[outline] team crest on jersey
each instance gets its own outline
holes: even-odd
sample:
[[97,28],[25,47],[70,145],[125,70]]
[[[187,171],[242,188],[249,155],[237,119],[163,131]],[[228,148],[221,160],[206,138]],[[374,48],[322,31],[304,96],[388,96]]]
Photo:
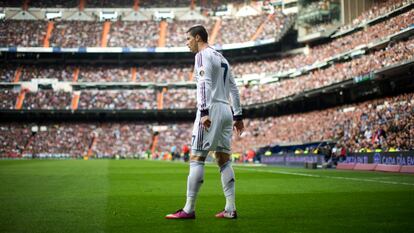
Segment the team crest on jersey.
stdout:
[[202,76],[200,77],[204,76],[205,72],[203,67],[200,67],[199,72],[199,76]]

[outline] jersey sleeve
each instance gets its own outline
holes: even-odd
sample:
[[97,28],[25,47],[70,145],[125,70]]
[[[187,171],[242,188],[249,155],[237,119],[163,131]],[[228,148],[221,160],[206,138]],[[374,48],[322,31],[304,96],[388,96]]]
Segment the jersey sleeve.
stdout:
[[240,94],[237,86],[233,76],[231,72],[229,70],[229,76],[230,94],[232,99],[233,115],[234,120],[241,120],[242,118],[242,111],[240,98]]
[[196,57],[196,61],[198,68],[199,81],[198,82],[199,88],[197,89],[198,93],[197,92],[198,100],[198,109],[200,110],[201,116],[201,117],[210,115],[209,114],[209,103],[211,103],[210,98],[211,100],[212,80],[212,62],[209,57],[202,53],[198,53]]

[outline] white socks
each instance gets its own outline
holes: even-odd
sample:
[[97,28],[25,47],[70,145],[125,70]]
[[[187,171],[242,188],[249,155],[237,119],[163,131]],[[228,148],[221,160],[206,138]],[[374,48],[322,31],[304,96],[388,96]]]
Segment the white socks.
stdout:
[[190,213],[194,212],[195,208],[195,203],[197,195],[201,186],[203,182],[204,176],[204,162],[202,161],[190,161],[190,170],[187,182],[187,200],[184,208],[183,209],[186,213]]
[[234,171],[231,165],[231,161],[228,161],[220,168],[222,185],[224,194],[226,198],[225,212],[229,212],[234,211],[236,210],[235,203],[235,178]]
[[[204,162],[200,161],[190,161],[190,170],[187,182],[187,198],[185,206],[183,209],[186,213],[190,213],[194,212],[195,208],[196,197],[203,182],[204,176]],[[234,171],[231,165],[231,161],[227,161],[220,169],[223,191],[226,199],[225,212],[231,212],[236,210],[235,203],[235,178]]]

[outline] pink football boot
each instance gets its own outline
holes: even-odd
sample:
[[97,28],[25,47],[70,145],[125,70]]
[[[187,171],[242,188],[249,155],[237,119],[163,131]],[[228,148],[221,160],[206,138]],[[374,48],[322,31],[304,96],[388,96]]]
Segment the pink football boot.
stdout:
[[215,215],[216,218],[222,218],[233,219],[237,219],[237,212],[235,211],[228,212],[224,210],[223,211]]
[[180,209],[174,213],[166,215],[165,219],[195,219],[195,212],[189,214],[184,211],[183,209]]

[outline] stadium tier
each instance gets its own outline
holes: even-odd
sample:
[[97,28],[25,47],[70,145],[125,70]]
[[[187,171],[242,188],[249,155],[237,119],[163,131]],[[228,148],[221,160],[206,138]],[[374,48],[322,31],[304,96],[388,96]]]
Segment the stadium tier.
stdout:
[[[360,15],[365,21],[358,18],[350,25],[345,25],[338,30],[337,34],[355,27],[367,21],[379,17],[384,19],[365,25],[363,30],[357,30],[291,50],[282,51],[267,58],[256,58],[240,62],[230,56],[233,73],[237,80],[241,95],[241,101],[244,106],[253,106],[278,101],[308,93],[327,89],[337,84],[350,83],[357,85],[360,80],[371,80],[382,75],[378,72],[412,63],[414,58],[414,40],[413,36],[414,12],[411,1],[375,1],[371,8]],[[8,62],[0,66],[1,98],[1,110],[92,110],[169,110],[192,109],[196,107],[193,63],[185,62],[166,63],[165,65],[152,65],[150,61],[144,64],[117,64],[109,62],[102,64],[41,63],[36,64],[24,62]],[[166,25],[164,47],[179,47],[184,45],[186,29],[195,24],[204,24],[211,34],[215,34],[212,44],[228,44],[273,38],[277,36],[283,37],[286,29],[291,27],[295,20],[296,14],[287,15],[276,9],[273,13],[264,12],[250,16],[216,17],[206,16],[202,19],[157,21],[152,19],[133,21],[119,19],[114,21],[86,21],[58,19],[49,21],[37,20],[2,20],[0,30],[0,46],[37,47],[44,47],[46,39],[49,47],[100,47],[104,45],[110,47],[160,47],[160,25]],[[302,125],[297,126],[290,132],[282,128],[271,128],[270,132],[286,132],[281,135],[267,135],[257,129],[266,127],[260,124],[274,125],[276,121],[288,122],[284,117],[298,119],[310,117],[304,124],[310,126],[313,119],[324,119],[315,113],[303,113],[278,117],[269,117],[264,120],[257,120],[257,115],[246,123],[249,127],[241,141],[235,141],[235,148],[239,148],[240,152],[276,143],[304,143],[314,141],[334,140],[353,151],[358,151],[364,146],[372,149],[378,146],[371,143],[354,140],[338,135],[338,131],[328,131],[335,128],[335,124],[340,125],[342,121],[326,122],[331,124],[318,130],[300,131]],[[86,1],[86,7],[106,6],[113,8],[120,6],[128,6],[129,1],[120,1],[112,3],[103,1]],[[333,116],[339,112],[343,113],[338,119],[349,120],[348,115],[341,111],[344,107],[336,107],[335,110],[319,110],[318,114]],[[29,2],[29,7],[43,7],[53,5],[52,1]],[[411,150],[412,142],[405,142],[397,147],[401,150]],[[57,7],[69,8],[73,6],[73,2],[68,1]],[[362,105],[354,104],[349,108],[354,108],[353,114],[357,114]],[[396,97],[394,105],[398,105],[399,98],[408,98],[409,94]],[[119,150],[115,150],[104,156],[114,156]],[[166,151],[172,144],[165,145],[158,143]],[[180,126],[190,130],[190,122]],[[152,1],[140,1],[141,7]],[[405,8],[390,15],[386,14],[401,8]],[[136,153],[126,150],[123,154]],[[176,7],[185,1],[177,1]],[[285,123],[284,127],[289,127],[290,123]],[[68,127],[78,127],[68,123]],[[185,144],[185,139],[177,144]],[[351,126],[342,124],[342,128]],[[174,134],[167,130],[165,134]],[[151,2],[155,5],[163,6],[157,3]]]
[[[413,60],[414,56],[414,38],[397,42],[390,42],[385,48],[371,51],[367,54],[346,61],[333,64],[322,69],[316,69],[306,74],[291,78],[282,80],[264,85],[252,85],[248,84],[241,86],[242,104],[248,105],[280,99],[307,91],[309,91],[345,81],[368,75],[380,69]],[[130,94],[116,90],[93,92],[84,91],[80,92],[80,108],[95,108],[114,109],[142,109],[157,109],[155,93],[160,92],[166,100],[168,106],[172,105],[171,100],[181,100],[177,108],[195,108],[195,103],[192,97],[195,92],[187,89],[169,89],[161,92],[153,89],[145,91],[137,90]],[[125,82],[130,83],[134,78],[135,82],[147,82],[158,83],[191,81],[191,67],[168,66],[136,69],[136,75],[132,74],[133,67],[126,68],[114,67],[89,67],[80,67],[78,82],[96,83],[115,82]],[[68,109],[71,103],[72,95],[67,93],[47,91],[50,94],[42,94],[43,90],[38,90],[37,98],[25,98],[23,108],[38,109],[50,108],[57,109]],[[23,68],[21,72],[21,79],[27,81],[33,79],[61,78],[65,81],[71,81],[76,67],[55,67],[51,66],[42,68],[37,66],[29,66]],[[252,71],[259,71],[264,67],[273,67],[268,63],[253,62],[243,65],[252,67]],[[20,90],[15,90],[15,94],[3,100],[3,106],[13,106],[17,100],[16,96]],[[13,70],[4,69],[0,72],[5,79],[10,80],[17,69]],[[56,98],[63,101],[58,105],[48,105],[48,102]],[[33,104],[30,102],[43,98],[44,105]],[[280,59],[278,63],[282,63],[292,58]],[[154,104],[138,104],[147,101]],[[115,99],[116,104],[110,104]],[[238,67],[244,67],[240,63]],[[154,94],[148,95],[151,91]]]
[[[0,21],[0,47],[10,47],[14,46],[33,47],[43,47],[46,34],[49,33],[48,38],[48,43],[50,47],[63,47],[67,48],[88,47],[100,47],[104,38],[108,47],[132,47],[139,48],[143,47],[147,48],[156,47],[184,47],[185,33],[189,26],[197,24],[203,24],[211,33],[218,20],[221,26],[215,29],[216,38],[211,38],[213,44],[227,44],[240,43],[258,40],[272,39],[284,32],[286,28],[290,27],[294,19],[294,16],[286,16],[279,12],[276,12],[270,15],[264,14],[233,18],[224,18],[197,20],[175,20],[171,22],[164,21],[158,22],[153,20],[131,21],[123,21],[119,20],[114,22],[82,21],[76,21],[60,20],[48,21],[38,20],[34,21],[20,20],[8,20]],[[110,29],[103,34],[104,25]],[[161,25],[165,25],[166,31],[162,32]],[[50,33],[46,30],[51,27]],[[263,28],[258,32],[259,28]]]
[[135,6],[146,8],[158,8],[181,7],[191,7],[193,4],[205,8],[213,8],[221,5],[230,3],[233,4],[241,4],[245,2],[244,0],[228,0],[222,1],[200,0],[195,1],[187,0],[172,0],[168,1],[152,0],[141,0],[137,1],[131,0],[87,0],[83,1],[75,0],[64,0],[66,1],[58,0],[37,0],[33,1],[13,0],[0,0],[0,7],[24,7],[26,3],[28,8],[74,8],[78,7],[93,8],[131,8]]
[[[241,137],[235,136],[233,143],[234,152],[243,153],[250,149],[273,144],[298,144],[317,141],[337,140],[338,147],[343,147],[349,152],[373,151],[377,149],[384,151],[394,150],[405,151],[414,150],[414,141],[412,137],[414,133],[414,93],[368,101],[358,104],[337,107],[325,110],[294,114],[278,117],[270,117],[258,119],[245,119],[246,131]],[[143,122],[117,123],[52,123],[0,124],[2,148],[1,157],[14,156],[22,152],[29,157],[34,154],[41,156],[52,157],[54,153],[68,157],[80,157],[87,153],[89,146],[98,157],[112,157],[119,155],[126,157],[132,157],[143,154],[151,149],[154,126],[160,126],[158,144],[158,157],[164,152],[169,152],[173,146],[179,148],[188,143],[192,128],[192,123],[169,124],[161,125]],[[33,127],[38,127],[34,132]]]
[[386,0],[384,1],[375,1],[373,6],[368,10],[363,12],[349,24],[341,26],[342,27],[338,30],[341,32],[341,31],[345,31],[351,28],[370,21],[371,20],[380,16],[386,15],[388,13],[400,7],[405,5],[411,1],[407,0]]

